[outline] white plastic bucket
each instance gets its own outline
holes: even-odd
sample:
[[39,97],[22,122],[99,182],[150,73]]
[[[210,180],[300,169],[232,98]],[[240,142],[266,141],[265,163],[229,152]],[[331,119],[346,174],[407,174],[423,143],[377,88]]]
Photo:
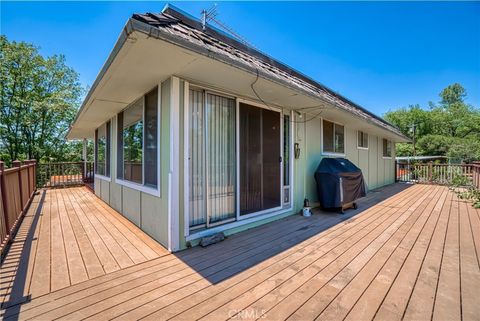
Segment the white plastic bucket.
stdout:
[[303,216],[306,217],[310,217],[312,215],[311,208],[309,207],[304,207],[302,213]]

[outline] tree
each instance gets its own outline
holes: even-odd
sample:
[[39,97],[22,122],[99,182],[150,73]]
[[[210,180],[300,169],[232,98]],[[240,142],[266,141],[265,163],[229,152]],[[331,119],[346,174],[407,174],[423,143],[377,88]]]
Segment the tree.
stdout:
[[[413,138],[412,126],[416,124],[417,155],[439,155],[448,156],[456,160],[463,161],[480,160],[480,145],[475,143],[480,141],[480,110],[466,103],[467,92],[461,85],[456,83],[449,86],[442,90],[440,94],[440,100],[438,104],[430,103],[428,109],[424,109],[417,105],[411,106],[407,108],[400,108],[394,111],[390,111],[385,114],[385,119],[395,125],[408,137]],[[402,156],[411,156],[413,149],[403,144],[397,144],[397,155]]]
[[78,74],[66,64],[64,56],[60,55],[45,57],[39,54],[37,47],[24,42],[9,41],[5,36],[0,36],[0,81],[1,85],[0,102],[0,154],[7,162],[17,159],[58,160],[64,160],[73,145],[65,140],[65,136],[78,108],[83,91],[78,80]]

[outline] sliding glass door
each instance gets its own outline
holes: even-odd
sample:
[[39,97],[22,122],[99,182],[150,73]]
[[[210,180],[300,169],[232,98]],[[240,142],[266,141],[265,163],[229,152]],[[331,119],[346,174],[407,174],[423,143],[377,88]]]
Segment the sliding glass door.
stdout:
[[[271,210],[281,208],[283,204],[290,203],[289,191],[290,185],[290,130],[289,117],[286,115],[286,123],[282,124],[280,112],[239,102],[238,108],[235,100],[198,89],[189,89],[189,104],[186,114],[188,126],[188,198],[189,226],[191,231],[207,228]],[[281,202],[284,192],[288,196]],[[282,135],[286,142],[282,147]],[[286,160],[284,168],[281,156]],[[286,128],[282,132],[282,125]]]
[[236,174],[236,146],[235,125],[236,105],[234,99],[224,97],[212,94],[199,90],[190,90],[188,115],[189,129],[189,223],[190,229],[202,228],[223,223],[235,219],[236,215],[235,198]]
[[278,112],[242,103],[240,105],[240,165],[240,215],[245,215],[282,206],[281,205],[281,132],[280,113]]

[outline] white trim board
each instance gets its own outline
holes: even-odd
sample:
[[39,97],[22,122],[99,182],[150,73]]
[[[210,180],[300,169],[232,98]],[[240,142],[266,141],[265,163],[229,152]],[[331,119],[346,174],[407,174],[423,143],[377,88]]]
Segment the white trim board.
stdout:
[[194,240],[220,232],[238,227],[252,223],[290,212],[294,209],[289,208],[287,209],[277,210],[270,213],[266,213],[262,215],[258,215],[251,217],[243,219],[222,225],[203,230],[202,231],[191,234],[187,237],[186,236],[186,241],[190,241]]
[[188,82],[184,80],[184,104],[183,108],[184,122],[184,160],[183,164],[184,184],[184,202],[183,206],[184,214],[184,237],[186,237],[190,234],[189,221],[189,213],[190,207],[189,201],[190,197],[189,190],[190,192],[189,185],[190,176],[189,173],[189,121],[190,113],[189,94],[190,86]]
[[170,86],[170,151],[169,186],[169,197],[168,202],[169,206],[168,213],[168,224],[169,228],[168,239],[168,249],[171,251],[175,251],[179,250],[179,200],[179,181],[180,177],[179,172],[180,156],[179,145],[180,141],[179,137],[180,129],[180,81],[178,77],[172,76]]

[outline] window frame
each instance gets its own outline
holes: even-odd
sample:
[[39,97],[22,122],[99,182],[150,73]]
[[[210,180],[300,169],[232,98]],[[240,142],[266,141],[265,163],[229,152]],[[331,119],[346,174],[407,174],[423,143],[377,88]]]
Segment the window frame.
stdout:
[[[369,134],[366,132],[359,130],[357,130],[357,149],[366,150],[370,149],[369,148]],[[362,134],[362,144],[363,142],[364,135],[367,135],[367,146],[362,146],[361,147],[360,142],[361,144],[359,135]]]
[[[123,186],[158,197],[161,197],[161,133],[161,90],[161,82],[158,85],[146,91],[139,97],[135,99],[119,112],[115,116],[116,129],[115,132],[115,143],[116,157],[114,173],[115,173],[115,182]],[[119,141],[119,114],[123,112],[141,99],[142,101],[142,121],[143,125],[142,136],[142,182],[141,184],[118,177],[118,169],[120,165],[118,161]],[[145,126],[145,96],[157,88],[157,186],[155,187],[145,185]],[[123,156],[122,158],[122,171],[123,169]],[[122,140],[122,151],[123,149],[123,138]]]
[[[346,128],[345,124],[333,121],[330,120],[325,118],[321,118],[321,151],[322,155],[326,156],[345,157],[346,155],[346,136],[345,131],[346,133]],[[338,125],[343,127],[343,143],[344,151],[342,152],[335,152],[325,151],[324,146],[324,120],[333,124],[333,148],[335,151],[335,139],[334,141],[335,133],[335,125]]]
[[[392,159],[393,151],[393,143],[391,140],[384,138],[382,138],[382,158],[385,159]],[[390,155],[386,154],[386,151],[389,151],[388,150],[388,144],[390,144]],[[386,142],[386,144],[383,143]],[[385,151],[385,147],[386,149]]]
[[[103,123],[95,129],[94,144],[94,177],[110,182],[111,180],[111,168],[112,170],[111,161],[111,154],[110,150],[111,148],[112,134],[111,132],[112,128],[111,123],[111,119]],[[105,167],[105,173],[101,174],[97,173],[98,167],[98,142],[97,144],[98,138],[98,129],[103,126],[105,126]]]

